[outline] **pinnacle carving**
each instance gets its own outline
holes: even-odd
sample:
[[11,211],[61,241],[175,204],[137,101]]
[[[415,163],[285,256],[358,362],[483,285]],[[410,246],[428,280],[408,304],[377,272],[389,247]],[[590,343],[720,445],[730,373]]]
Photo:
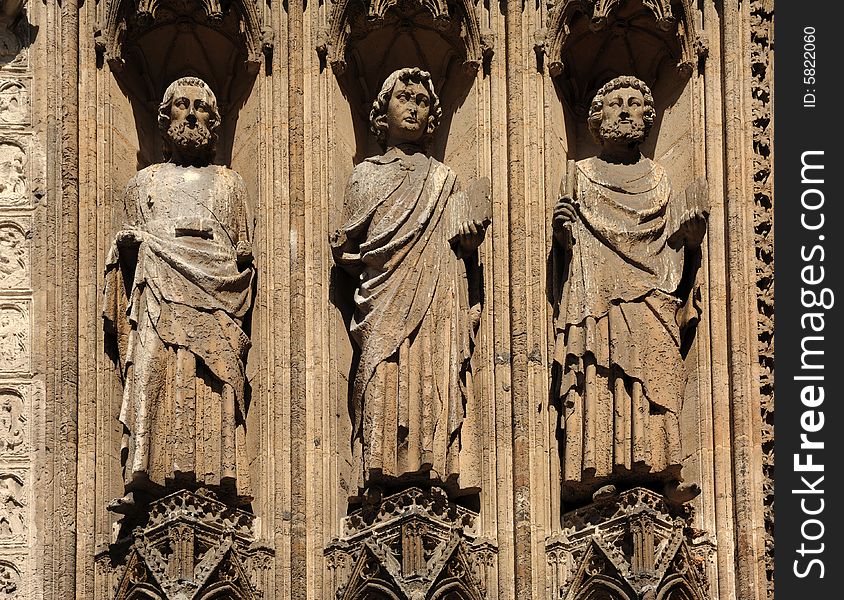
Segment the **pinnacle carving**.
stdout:
[[[231,597],[250,599],[262,597],[260,591],[256,588],[252,571],[265,565],[266,550],[254,546],[253,515],[230,507],[208,495],[183,490],[151,503],[148,521],[133,532],[134,540],[128,550],[119,543],[111,546],[113,569],[121,571],[114,597],[119,600],[132,597],[139,590],[152,590],[164,599],[185,600],[204,597],[211,590],[228,591]],[[125,560],[118,559],[121,553],[127,553]]]
[[449,502],[443,490],[436,488],[424,491],[418,488],[411,488],[381,500],[377,505],[360,508],[344,520],[344,535],[327,547],[325,553],[337,600],[354,600],[366,598],[379,591],[389,598],[420,600],[438,597],[447,590],[459,590],[461,597],[479,600],[486,598],[487,580],[497,548],[491,543],[476,536],[476,513]]
[[683,590],[687,599],[702,600],[707,598],[708,585],[705,572],[705,564],[714,546],[708,538],[690,527],[692,513],[688,505],[671,505],[662,496],[644,488],[634,488],[615,496],[609,497],[564,515],[562,532],[545,540],[551,587],[559,600],[574,600],[602,590],[612,596],[645,599],[660,597],[669,589],[678,588]]

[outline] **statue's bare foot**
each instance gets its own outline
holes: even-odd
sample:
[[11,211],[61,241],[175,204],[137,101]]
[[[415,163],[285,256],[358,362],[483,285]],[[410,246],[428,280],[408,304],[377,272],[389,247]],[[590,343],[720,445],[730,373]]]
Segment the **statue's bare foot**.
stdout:
[[136,506],[136,501],[133,492],[129,492],[122,497],[115,499],[108,503],[107,510],[115,513],[125,515],[133,512]]
[[682,483],[678,481],[671,481],[665,484],[664,493],[669,500],[678,504],[682,504],[690,501],[701,493],[701,487],[696,483]]
[[616,495],[617,489],[615,485],[609,484],[601,487],[593,493],[592,497],[593,503],[610,497]]

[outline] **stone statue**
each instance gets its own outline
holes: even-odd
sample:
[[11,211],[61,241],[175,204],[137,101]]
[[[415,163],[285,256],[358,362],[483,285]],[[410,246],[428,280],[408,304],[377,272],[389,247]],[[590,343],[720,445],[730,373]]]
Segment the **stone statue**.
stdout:
[[682,483],[679,417],[685,389],[685,370],[681,353],[683,340],[699,316],[694,287],[684,276],[684,263],[692,264],[688,254],[698,252],[706,229],[705,185],[698,181],[680,196],[674,195],[663,166],[641,155],[639,148],[655,119],[654,100],[646,84],[632,76],[620,76],[603,85],[592,100],[588,127],[603,149],[597,157],[569,163],[565,189],[554,209],[553,228],[557,245],[555,275],[561,279],[555,311],[556,346],[554,388],[561,405],[560,426],[563,431],[562,500],[575,505],[595,495],[613,494],[617,483],[660,485],[670,501],[685,502],[699,493],[697,484]]
[[355,312],[350,331],[361,353],[353,382],[352,405],[362,488],[370,491],[421,480],[436,482],[451,493],[478,490],[479,468],[469,463],[473,456],[472,441],[460,433],[472,393],[470,361],[481,310],[480,274],[476,251],[490,222],[489,180],[475,180],[465,192],[458,191],[455,173],[424,150],[439,123],[442,111],[429,74],[417,68],[404,68],[388,76],[371,109],[370,125],[386,153],[365,160],[354,169],[344,197],[344,224],[329,238],[336,264],[358,279],[354,294]]
[[126,496],[112,503],[111,510],[125,512],[137,501],[136,492],[158,494],[174,486],[207,486],[230,494],[249,495],[243,443],[245,358],[251,342],[243,321],[252,305],[254,272],[251,245],[253,223],[242,178],[229,168],[211,164],[220,117],[214,92],[201,79],[186,76],[170,84],[159,107],[158,122],[165,141],[165,162],[145,167],[130,180],[125,191],[122,221],[107,259],[104,315],[106,332],[116,340],[124,389],[119,421],[124,425],[123,458]]

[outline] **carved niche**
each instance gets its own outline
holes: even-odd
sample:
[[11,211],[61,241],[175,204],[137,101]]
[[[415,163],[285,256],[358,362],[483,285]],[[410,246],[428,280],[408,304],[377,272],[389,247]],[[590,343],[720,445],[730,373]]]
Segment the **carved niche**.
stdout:
[[[329,28],[323,34],[317,50],[331,65],[335,73],[339,75],[345,72],[350,59],[357,62],[360,58],[355,48],[377,30],[388,30],[387,36],[380,36],[379,43],[387,42],[378,54],[383,57],[403,52],[406,41],[401,39],[403,33],[408,33],[423,47],[432,48],[429,38],[435,35],[449,41],[450,46],[459,49],[458,53],[464,67],[469,72],[475,72],[492,53],[491,33],[481,31],[474,15],[474,4],[468,0],[449,2],[445,0],[371,0],[364,2],[353,0],[340,0],[333,8]],[[433,71],[436,64],[423,64],[417,60],[415,64],[429,71]],[[398,67],[386,65],[382,77]]]
[[[216,0],[107,0],[103,28],[94,34],[100,65],[106,64],[130,102],[139,144],[138,166],[142,167],[158,161],[162,150],[155,124],[155,111],[166,87],[175,79],[185,76],[195,76],[204,80],[216,93],[222,118],[217,153],[217,165],[231,162],[234,132],[239,112],[251,91],[264,56],[272,47],[272,32],[262,25],[256,2],[249,0],[234,0],[223,2]],[[129,121],[132,117],[120,114],[123,121]]]
[[22,11],[24,0],[4,0],[0,5],[0,68],[14,70],[26,69],[28,61],[28,52],[30,25],[25,15]]
[[[127,56],[126,50],[136,44],[143,44],[141,38],[159,28],[176,28],[192,37],[196,26],[207,28],[229,39],[236,38],[246,46],[246,53],[243,59],[248,69],[255,73],[262,59],[262,52],[267,49],[268,36],[263,36],[256,2],[248,1],[222,2],[218,0],[107,0],[105,11],[106,16],[104,30],[96,33],[97,48],[104,56],[114,70],[120,70],[136,57]],[[158,51],[173,51],[172,42]],[[241,30],[237,25],[241,19],[248,25]],[[151,54],[150,59],[157,58]]]
[[[478,70],[491,58],[493,49],[492,34],[481,29],[475,14],[475,7],[470,0],[460,0],[456,2],[412,0],[340,0],[332,9],[327,28],[321,32],[317,50],[322,60],[330,66],[352,109],[357,144],[355,161],[378,152],[368,131],[368,115],[373,101],[386,77],[400,68],[418,67],[430,74],[443,106],[442,132],[448,132],[456,110],[470,92]],[[433,145],[432,152],[441,158],[447,134],[441,133]]]
[[[28,223],[9,220],[0,222],[0,289],[7,290],[30,289],[30,241]],[[2,145],[0,145],[0,154],[2,151]]]
[[688,77],[692,70],[707,54],[705,41],[696,30],[694,19],[688,16],[697,14],[692,0],[555,0],[549,14],[547,31],[539,36],[536,50],[544,55],[549,72],[561,85],[563,94],[572,107],[588,106],[589,95],[604,82],[622,73],[633,74],[653,86],[664,61],[673,64],[681,77]]

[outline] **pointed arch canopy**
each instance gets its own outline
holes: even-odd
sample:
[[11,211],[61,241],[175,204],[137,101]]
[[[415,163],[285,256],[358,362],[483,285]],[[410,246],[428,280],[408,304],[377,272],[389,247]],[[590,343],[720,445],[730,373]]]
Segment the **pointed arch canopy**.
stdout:
[[225,4],[219,0],[106,0],[104,11],[105,17],[103,28],[97,35],[97,47],[104,55],[113,70],[120,71],[125,61],[123,51],[127,44],[161,26],[175,24],[184,28],[191,20],[197,25],[219,32],[232,40],[234,45],[246,45],[246,55],[243,60],[251,73],[257,73],[267,41],[270,36],[267,29],[261,25],[260,16],[255,2],[248,0],[231,0]]
[[545,55],[549,74],[560,84],[564,96],[572,108],[579,109],[588,103],[591,96],[603,83],[621,74],[635,75],[653,87],[660,71],[666,62],[673,64],[681,77],[688,78],[694,69],[707,54],[705,40],[697,30],[696,21],[697,10],[691,0],[557,0],[549,15],[548,28],[544,42],[540,46]]

